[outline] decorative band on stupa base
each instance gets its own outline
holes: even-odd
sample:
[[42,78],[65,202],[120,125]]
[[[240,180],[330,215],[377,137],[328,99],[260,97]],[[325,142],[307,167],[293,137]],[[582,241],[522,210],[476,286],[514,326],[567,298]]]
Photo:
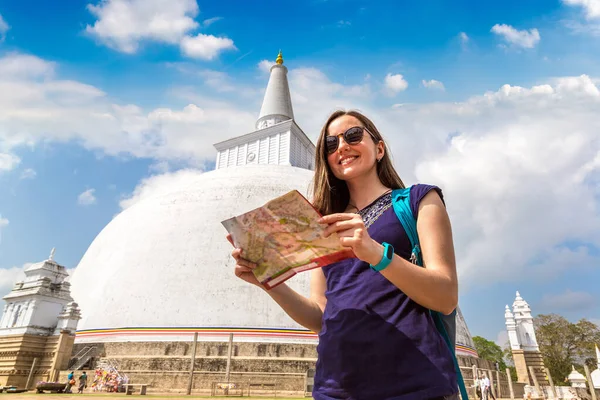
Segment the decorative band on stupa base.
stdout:
[[127,327],[123,328],[112,328],[98,329],[80,330],[76,332],[76,340],[83,339],[90,339],[116,337],[126,336],[148,337],[157,336],[161,337],[184,336],[193,336],[197,331],[199,339],[220,337],[227,338],[231,332],[236,338],[255,339],[276,339],[274,338],[289,339],[314,340],[318,339],[318,335],[311,331],[299,329],[254,328],[230,327]]

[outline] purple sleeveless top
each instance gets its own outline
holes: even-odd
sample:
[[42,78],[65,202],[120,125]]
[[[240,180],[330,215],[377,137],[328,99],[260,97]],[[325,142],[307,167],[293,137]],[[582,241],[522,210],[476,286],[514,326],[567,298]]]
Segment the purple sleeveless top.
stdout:
[[[367,263],[354,258],[336,263],[323,268],[327,284],[326,294],[327,302],[324,312],[317,350],[318,356],[314,381],[313,398],[319,400],[342,399],[367,400],[423,400],[452,395],[458,392],[457,379],[450,351],[437,331],[428,310],[414,302],[379,273],[372,270]],[[410,242],[391,205],[391,194],[386,194],[360,212],[371,237],[378,242],[389,242],[394,248],[396,254],[408,260],[411,252]],[[417,218],[420,201],[433,188],[442,196],[441,190],[435,186],[416,185],[411,188],[411,207],[413,214]]]

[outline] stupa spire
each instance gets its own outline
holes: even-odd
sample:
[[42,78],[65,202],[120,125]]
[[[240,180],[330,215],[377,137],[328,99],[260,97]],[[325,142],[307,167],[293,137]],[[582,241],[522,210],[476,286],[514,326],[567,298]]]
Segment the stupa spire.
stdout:
[[287,77],[287,69],[283,64],[283,58],[281,50],[280,50],[276,59],[275,63],[270,70],[270,76],[258,119],[255,126],[257,130],[265,128],[294,118],[290,92]]

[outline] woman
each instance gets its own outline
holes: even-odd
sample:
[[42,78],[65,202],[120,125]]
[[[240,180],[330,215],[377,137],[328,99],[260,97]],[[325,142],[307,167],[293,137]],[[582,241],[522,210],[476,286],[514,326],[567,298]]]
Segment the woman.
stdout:
[[[311,271],[311,292],[307,299],[283,283],[267,292],[295,321],[319,334],[318,357],[312,397],[319,400],[340,399],[457,399],[457,380],[450,351],[437,331],[429,313],[429,309],[449,314],[456,308],[458,295],[457,279],[451,229],[440,189],[430,185],[416,185],[411,188],[411,208],[416,219],[425,269],[408,262],[411,251],[410,242],[391,205],[391,190],[405,186],[394,169],[385,143],[374,124],[366,116],[354,111],[337,111],[329,117],[321,132],[316,148],[313,204],[324,216],[322,222],[328,225],[324,235],[338,234],[342,245],[352,249],[356,257]],[[244,259],[242,249],[235,249],[231,254],[236,260],[235,274],[241,278],[262,288],[251,271],[256,266]],[[392,257],[384,257],[384,249],[393,248]]]

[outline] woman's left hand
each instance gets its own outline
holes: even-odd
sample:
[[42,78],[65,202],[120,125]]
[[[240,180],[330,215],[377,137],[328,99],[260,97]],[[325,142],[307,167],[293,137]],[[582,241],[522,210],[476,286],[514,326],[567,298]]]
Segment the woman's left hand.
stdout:
[[361,216],[353,213],[337,213],[321,217],[320,222],[328,225],[323,234],[325,238],[334,233],[338,234],[341,245],[347,247],[351,248],[357,258],[370,264],[375,265],[379,263],[383,255],[383,246],[378,243],[370,237]]

